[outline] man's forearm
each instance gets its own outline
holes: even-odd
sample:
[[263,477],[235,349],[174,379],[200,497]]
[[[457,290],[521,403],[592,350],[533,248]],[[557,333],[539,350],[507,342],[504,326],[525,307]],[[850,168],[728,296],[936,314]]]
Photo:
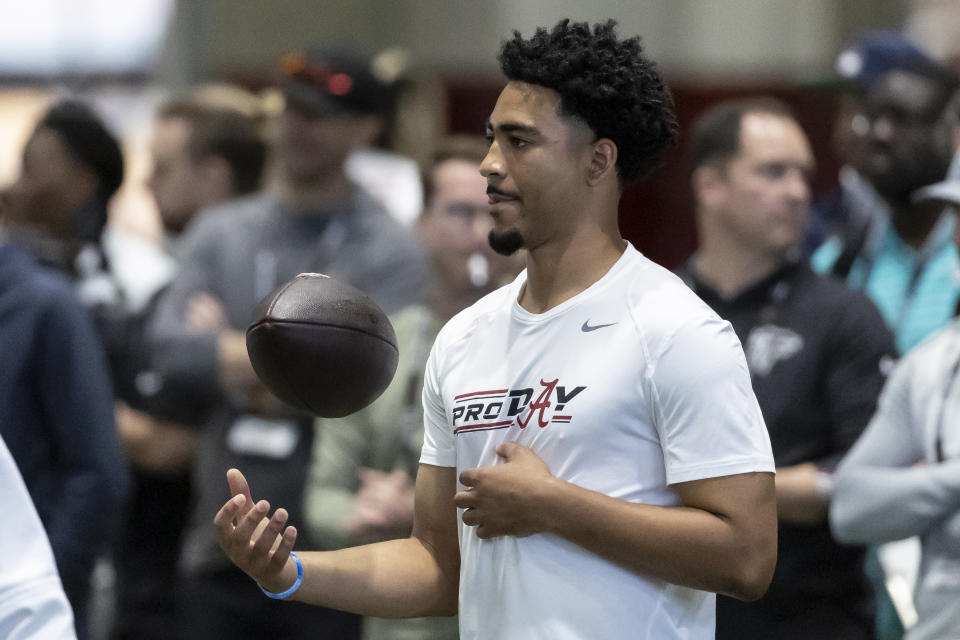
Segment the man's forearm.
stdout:
[[199,433],[190,427],[166,420],[162,420],[131,408],[123,403],[118,403],[116,414],[117,430],[128,461],[138,468],[150,472],[165,474],[176,474],[188,471],[192,462]]
[[[335,551],[303,553],[303,582],[291,598],[310,603],[378,617],[413,617],[431,615],[452,615],[457,609],[460,561],[456,513],[453,497],[456,483],[455,468],[421,465],[417,485],[417,512],[412,537]],[[226,475],[232,496],[214,517],[219,544],[231,561],[267,590],[276,593],[290,589],[298,576],[295,562],[288,556],[296,541],[297,531],[286,523],[288,513],[280,507],[268,518],[269,504],[264,500],[254,504],[247,481],[237,469],[230,469]]]
[[[412,537],[330,552],[307,554],[304,560],[304,584],[295,596],[304,601],[376,617],[413,617],[455,614],[457,609],[460,561],[456,510],[452,499],[456,482],[455,469],[421,465],[416,485],[417,514]],[[293,563],[287,560],[282,577],[287,582],[276,587],[288,588],[296,575],[291,573]]]
[[820,524],[826,521],[828,502],[819,479],[821,473],[814,463],[804,463],[776,469],[776,490],[778,517],[782,521],[790,524],[811,526]]
[[883,542],[901,539],[923,533],[932,525],[960,509],[960,461],[951,461],[937,465],[905,468],[858,466],[842,468],[837,477],[836,490],[831,510],[832,528],[839,539],[845,542]]
[[720,593],[744,600],[756,599],[765,591],[771,577],[776,555],[776,522],[773,481],[770,476],[768,485],[754,497],[744,498],[757,503],[752,511],[759,527],[754,531],[746,530],[726,515],[694,507],[661,507],[631,503],[600,494],[556,479],[544,504],[544,517],[549,531],[635,572],[655,577],[674,584]]
[[[411,537],[330,552],[312,552],[299,554],[303,565],[304,580],[301,587],[290,599],[370,616],[389,618],[454,615],[457,609],[458,583],[457,572],[444,571],[429,547],[417,538]],[[292,560],[288,560],[281,580],[276,585],[263,585],[266,589],[281,591],[292,584],[297,573]]]

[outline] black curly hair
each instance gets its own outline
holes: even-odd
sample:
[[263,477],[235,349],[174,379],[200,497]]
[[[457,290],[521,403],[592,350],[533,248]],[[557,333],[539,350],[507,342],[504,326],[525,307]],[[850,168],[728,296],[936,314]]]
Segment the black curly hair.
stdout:
[[586,23],[572,23],[565,18],[549,31],[540,27],[532,38],[524,40],[519,32],[503,44],[498,59],[508,80],[528,83],[552,89],[560,95],[562,114],[583,120],[599,137],[611,139],[618,147],[617,168],[621,183],[628,184],[644,177],[660,164],[664,150],[676,144],[678,129],[673,108],[673,100],[654,63],[644,56],[639,37],[618,40],[614,19],[591,27]]

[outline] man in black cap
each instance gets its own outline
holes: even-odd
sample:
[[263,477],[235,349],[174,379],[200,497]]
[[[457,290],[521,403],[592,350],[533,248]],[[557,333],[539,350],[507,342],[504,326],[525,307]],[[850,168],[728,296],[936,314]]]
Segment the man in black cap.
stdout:
[[278,176],[274,185],[258,194],[205,210],[190,224],[183,239],[182,269],[158,307],[152,330],[158,370],[168,383],[214,397],[208,422],[203,428],[194,466],[195,510],[185,538],[181,566],[186,578],[183,636],[187,638],[357,637],[360,619],[350,614],[275,602],[265,598],[222,553],[209,526],[209,515],[229,496],[219,479],[227,468],[242,464],[278,503],[300,505],[313,436],[312,419],[282,406],[258,382],[247,357],[244,334],[254,304],[276,287],[303,272],[321,272],[341,278],[371,295],[388,314],[420,298],[427,271],[426,261],[413,236],[343,172],[344,161],[354,149],[372,142],[378,136],[391,101],[390,87],[375,77],[367,60],[349,52],[311,51],[292,54],[283,59],[282,87],[287,103],[278,121],[275,155]]
[[814,270],[831,273],[846,281],[850,288],[862,290],[876,303],[896,338],[898,350],[904,354],[951,318],[959,290],[952,275],[956,266],[956,250],[951,243],[952,216],[942,214],[940,207],[914,203],[913,192],[944,178],[952,153],[941,126],[941,117],[949,100],[960,85],[960,79],[949,69],[926,58],[919,58],[880,74],[867,93],[863,117],[864,133],[857,171],[878,194],[878,207],[867,219],[841,229],[812,255]]
[[805,253],[810,254],[831,235],[862,226],[874,217],[881,216],[886,204],[861,171],[861,163],[870,125],[867,115],[866,97],[869,90],[887,72],[897,69],[908,69],[921,64],[930,64],[927,56],[897,30],[867,30],[842,49],[836,59],[836,112],[833,124],[832,137],[833,149],[842,164],[838,177],[838,188],[822,196],[812,205],[804,242]]

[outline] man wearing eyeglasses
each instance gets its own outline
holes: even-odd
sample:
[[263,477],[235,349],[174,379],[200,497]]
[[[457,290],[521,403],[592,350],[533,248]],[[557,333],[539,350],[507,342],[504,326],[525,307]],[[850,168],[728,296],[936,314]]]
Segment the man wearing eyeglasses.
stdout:
[[253,306],[269,292],[302,272],[322,272],[339,278],[367,292],[389,314],[420,298],[426,275],[426,261],[412,234],[396,222],[370,194],[347,178],[343,164],[351,152],[377,138],[392,100],[391,87],[374,75],[368,60],[348,52],[311,50],[284,58],[281,86],[287,101],[276,123],[276,181],[264,192],[204,211],[187,229],[183,242],[183,267],[159,306],[153,326],[154,340],[167,375],[198,394],[211,391],[216,396],[198,446],[193,475],[197,493],[194,514],[184,541],[181,566],[186,578],[183,638],[358,637],[360,618],[354,615],[270,601],[249,586],[248,580],[220,551],[207,521],[228,495],[220,480],[223,470],[241,463],[279,504],[300,505],[313,439],[312,418],[284,407],[259,384],[247,357],[244,334]]
[[936,204],[912,202],[911,196],[918,189],[943,179],[950,160],[949,143],[939,126],[944,107],[959,85],[955,73],[925,58],[883,74],[870,89],[866,101],[867,132],[863,142],[859,170],[878,193],[888,211],[827,241],[811,258],[815,270],[832,273],[844,279],[850,288],[861,290],[875,302],[895,335],[898,349],[904,354],[929,334],[943,326],[951,316],[960,292],[953,275],[957,265],[957,253],[950,240],[953,219]]

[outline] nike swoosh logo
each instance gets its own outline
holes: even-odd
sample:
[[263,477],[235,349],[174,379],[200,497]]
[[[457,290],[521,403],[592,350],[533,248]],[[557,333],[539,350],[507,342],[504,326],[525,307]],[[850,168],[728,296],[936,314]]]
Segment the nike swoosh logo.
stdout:
[[599,329],[611,326],[617,324],[616,322],[612,323],[595,325],[589,325],[589,321],[585,321],[580,329],[584,332],[590,332]]

